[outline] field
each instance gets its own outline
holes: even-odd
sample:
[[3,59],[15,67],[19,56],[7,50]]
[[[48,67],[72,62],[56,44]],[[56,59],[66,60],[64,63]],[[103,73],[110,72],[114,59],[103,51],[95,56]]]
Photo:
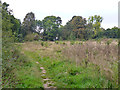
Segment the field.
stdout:
[[[106,39],[104,40],[99,40],[79,41],[57,41],[53,42],[49,41],[37,41],[21,43],[16,43],[15,45],[22,55],[24,55],[26,62],[24,62],[24,65],[18,66],[11,72],[13,72],[15,76],[15,80],[14,87],[19,88],[117,88],[118,86],[118,45],[117,40],[110,39]],[[2,85],[5,87],[7,86]]]

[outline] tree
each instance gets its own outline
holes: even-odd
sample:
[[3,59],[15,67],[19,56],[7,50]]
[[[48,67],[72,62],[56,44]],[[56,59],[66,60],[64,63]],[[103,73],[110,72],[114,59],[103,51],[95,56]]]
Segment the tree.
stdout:
[[76,37],[77,38],[83,39],[84,37],[84,31],[86,27],[86,19],[81,16],[73,16],[72,20],[70,22],[73,26],[74,30],[73,28],[74,33],[75,31]]
[[30,34],[34,32],[36,32],[35,29],[35,16],[33,12],[29,12],[31,13],[27,13],[22,24],[22,28],[23,30],[24,36],[28,34]]
[[92,24],[92,28],[94,32],[94,38],[97,34],[97,33],[101,32],[102,28],[101,30],[101,24],[103,20],[103,17],[102,17],[98,15],[93,15],[95,16],[90,16],[88,19],[88,24]]
[[58,33],[59,35],[58,30],[61,25],[62,21],[60,17],[52,16],[48,16],[46,17],[42,20],[43,28],[44,32],[43,33],[43,40],[55,40],[56,38],[57,36],[58,38]]
[[41,20],[36,20],[35,22],[36,28],[36,32],[41,33],[42,28],[43,30],[43,25]]
[[65,26],[60,27],[60,37],[64,40],[72,40],[72,38],[76,38],[73,36],[75,36],[73,30],[74,29],[72,23],[71,25],[70,21],[68,21]]
[[2,5],[2,45],[4,46],[9,43],[11,42],[15,42],[14,41],[13,37],[14,39],[12,32],[12,31],[13,23],[12,25],[10,18],[11,20],[11,14],[9,10],[8,9],[9,3],[8,5],[5,1]]
[[105,30],[104,29],[103,35],[108,38],[120,38],[119,32],[120,34],[120,29],[118,27],[114,27],[110,29],[111,28],[109,28]]
[[63,40],[75,40],[76,38],[79,39],[77,38],[82,39],[86,36],[84,35],[85,33],[86,23],[86,19],[81,16],[73,16],[71,20],[66,23],[66,25],[61,28],[61,36]]

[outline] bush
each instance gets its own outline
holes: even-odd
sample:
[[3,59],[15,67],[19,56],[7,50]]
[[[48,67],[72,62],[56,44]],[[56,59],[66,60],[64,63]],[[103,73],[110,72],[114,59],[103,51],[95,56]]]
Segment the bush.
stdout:
[[59,42],[57,41],[54,42],[57,44],[59,44]]
[[67,43],[63,42],[63,46],[64,45]]
[[39,35],[36,33],[32,33],[34,34],[29,34],[25,36],[24,40],[26,41],[30,41],[39,40]]
[[76,43],[73,41],[71,41],[70,44],[73,45]]
[[44,42],[42,40],[41,45],[42,46],[44,46]]
[[48,42],[45,42],[44,45],[46,48],[49,46]]
[[107,41],[106,44],[109,45],[112,43],[112,39],[111,39]]
[[49,45],[49,43],[47,42],[43,42],[42,40],[41,45],[42,46],[43,46],[47,48]]
[[[20,69],[21,67],[29,65],[29,61],[27,61],[27,58],[22,54],[21,54],[19,50],[16,49],[19,47],[17,47],[13,44],[10,45],[9,43],[10,46],[6,45],[6,46],[2,48],[2,65],[3,63],[2,70],[2,82],[3,80],[2,84],[3,88],[10,87],[15,87],[17,83],[18,84],[19,83],[17,78],[16,77],[15,71]],[[6,82],[8,83],[5,83]]]

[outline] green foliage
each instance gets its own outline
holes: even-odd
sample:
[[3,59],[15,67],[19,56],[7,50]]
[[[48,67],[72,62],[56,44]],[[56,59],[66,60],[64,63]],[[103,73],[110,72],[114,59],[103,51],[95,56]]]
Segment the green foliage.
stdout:
[[109,45],[112,43],[112,39],[108,40],[107,40],[106,44]]
[[50,41],[56,40],[56,36],[57,38],[59,33],[58,32],[58,31],[62,21],[60,17],[50,16],[46,16],[48,17],[45,17],[43,21],[42,20],[44,32],[43,33],[43,40],[52,40]]
[[13,11],[9,10],[8,9],[9,4],[5,3],[3,3],[2,8],[3,8],[2,11],[2,29],[3,33],[9,33],[8,37],[9,36],[11,32],[11,37],[14,37],[14,41],[17,42],[21,42],[22,41],[22,37],[23,35],[21,33],[21,24],[19,19],[17,19],[11,14],[12,12]]
[[74,28],[73,31],[75,32],[76,38],[78,38],[83,39],[84,37],[84,32],[86,25],[85,27],[86,23],[86,19],[81,16],[73,16],[73,17],[70,23],[72,24]]
[[56,44],[59,44],[59,41],[55,41]]
[[41,45],[42,46],[44,46],[44,42],[42,40]]
[[36,32],[41,33],[41,31],[43,28],[42,21],[38,20],[35,20],[35,26],[37,30]]
[[47,49],[49,45],[48,42],[44,42],[44,45]]
[[103,21],[103,17],[102,17],[98,15],[95,15],[88,18],[88,23],[91,24],[92,24],[92,28],[94,31],[94,36],[96,36],[99,31],[100,33],[101,29],[101,22]]
[[42,41],[41,44],[41,46],[43,46],[47,48],[48,48],[49,44],[50,43],[46,42]]
[[80,45],[84,45],[83,44],[82,40],[81,42],[79,42]]
[[26,41],[30,41],[39,40],[39,35],[36,33],[32,33],[34,34],[29,34],[25,36],[24,40]]
[[2,71],[2,75],[3,73],[2,78],[3,83],[2,81],[2,83],[4,88],[11,87],[11,88],[15,87],[19,84],[20,84],[19,80],[16,76],[16,72],[20,70],[24,65],[25,68],[28,64],[29,66],[29,63],[24,55],[19,52],[16,48],[19,48],[17,47],[13,44],[10,43],[10,42],[8,43],[4,46],[3,45],[2,52],[2,65],[3,63]]
[[22,24],[22,30],[23,36],[26,36],[28,34],[32,34],[30,33],[36,32],[35,29],[35,16],[33,12],[29,12],[31,13],[27,13]]
[[75,41],[71,41],[70,44],[73,45],[75,44]]
[[106,29],[103,33],[103,36],[107,38],[119,38],[119,31],[120,29],[117,27],[112,27],[114,28],[109,29],[111,28]]

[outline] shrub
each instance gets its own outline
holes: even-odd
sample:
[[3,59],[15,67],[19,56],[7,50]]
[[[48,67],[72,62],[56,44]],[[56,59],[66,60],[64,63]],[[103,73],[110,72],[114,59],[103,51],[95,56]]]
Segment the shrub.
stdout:
[[109,45],[111,44],[112,40],[111,39],[107,41],[106,44]]
[[39,35],[36,33],[32,33],[34,34],[29,34],[25,36],[24,40],[26,41],[30,41],[39,40]]
[[45,42],[44,45],[46,48],[49,46],[48,42]]
[[49,46],[48,42],[43,42],[42,40],[41,45],[42,46],[43,46],[47,48]]
[[57,44],[59,44],[59,42],[57,41],[54,42]]
[[70,44],[73,45],[76,43],[73,41],[71,41]]
[[63,46],[64,45],[67,43],[63,42]]
[[44,46],[44,42],[42,40],[41,45],[42,46]]
[[80,45],[83,45],[83,42],[79,42]]

